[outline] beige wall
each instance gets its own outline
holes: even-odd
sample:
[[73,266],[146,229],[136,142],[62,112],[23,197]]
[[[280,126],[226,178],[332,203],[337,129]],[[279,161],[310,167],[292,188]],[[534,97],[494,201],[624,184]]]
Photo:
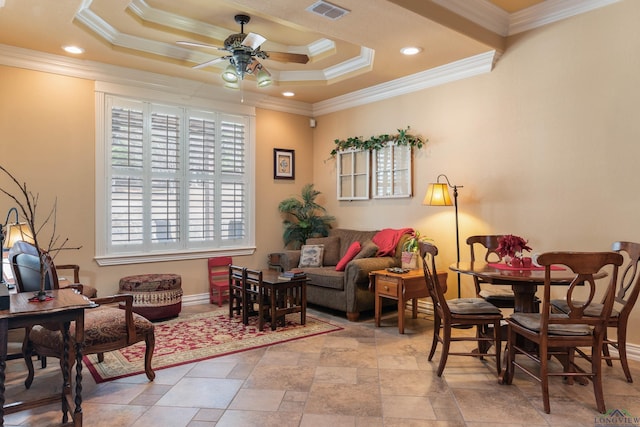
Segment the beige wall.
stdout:
[[[238,261],[252,267],[265,267],[267,253],[282,248],[281,220],[276,208],[280,200],[298,193],[303,185],[312,181],[322,193],[319,199],[338,220],[337,226],[372,229],[413,226],[434,239],[441,251],[440,264],[444,269],[455,260],[455,234],[453,209],[421,206],[426,186],[442,172],[460,186],[460,229],[463,259],[467,254],[463,238],[476,233],[510,232],[529,238],[534,250],[604,250],[615,240],[640,241],[640,229],[635,220],[640,201],[634,190],[638,187],[637,160],[640,156],[640,121],[638,115],[640,100],[640,28],[635,24],[640,13],[640,2],[627,0],[513,38],[508,49],[491,73],[317,118],[317,129],[309,128],[307,117],[258,109],[256,116],[257,252]],[[83,281],[96,285],[102,295],[115,291],[119,277],[148,271],[182,273],[187,296],[207,292],[205,260],[99,267],[94,261],[94,97],[92,81],[0,66],[0,162],[42,195],[41,208],[48,208],[56,195],[59,209],[58,228],[61,236],[68,236],[72,245],[83,245],[81,250],[60,254],[58,262],[78,262],[82,267]],[[335,138],[392,132],[407,125],[430,140],[427,147],[414,154],[414,197],[409,199],[336,202],[335,161],[328,159]],[[272,148],[296,149],[296,181],[273,180]],[[631,327],[630,341],[640,345],[640,332]],[[0,215],[12,205],[0,195]],[[470,295],[471,281],[464,277],[463,286],[466,295]],[[449,288],[455,288],[455,276],[449,275]],[[631,322],[639,322],[640,315],[635,314]]]
[[[196,260],[99,267],[93,259],[95,252],[95,102],[93,81],[7,67],[0,67],[0,135],[1,152],[0,163],[41,197],[37,211],[41,219],[47,214],[57,198],[57,235],[69,239],[69,247],[82,246],[79,250],[64,251],[58,254],[55,263],[78,263],[81,267],[81,280],[98,288],[101,296],[117,291],[119,278],[130,274],[175,272],[182,275],[185,295],[207,294],[208,288],[205,260]],[[300,192],[301,187],[312,180],[312,134],[307,117],[258,109],[256,113],[257,141],[256,156],[257,220],[257,248],[254,256],[237,258],[237,262],[250,267],[266,267],[267,253],[282,249],[281,225],[277,210],[278,201]],[[295,181],[273,179],[273,148],[295,149],[296,171]],[[7,210],[14,205],[5,195],[0,195],[0,213],[3,223]],[[12,188],[6,177],[1,175],[0,184],[3,188]]]
[[[422,206],[421,202],[428,182],[435,182],[438,174],[445,173],[455,185],[463,185],[459,196],[461,254],[463,261],[469,254],[464,240],[468,235],[487,233],[514,233],[529,239],[534,251],[561,250],[607,250],[615,240],[640,241],[640,227],[636,213],[640,207],[638,164],[640,157],[640,121],[638,115],[640,99],[640,28],[637,24],[640,2],[625,1],[515,37],[491,73],[352,109],[318,117],[314,138],[314,181],[318,189],[329,194],[327,209],[339,219],[339,226],[375,228],[412,226],[434,239],[440,250],[439,265],[444,269],[455,260],[454,208]],[[392,132],[407,125],[430,141],[426,147],[414,154],[414,197],[410,199],[336,202],[335,161],[324,162],[332,148],[334,139]],[[470,279],[463,277],[463,294],[469,296],[473,286]],[[456,277],[450,273],[448,281],[451,297],[456,286]],[[631,329],[631,341],[640,344],[640,331]],[[640,321],[640,310],[636,308],[632,321]]]

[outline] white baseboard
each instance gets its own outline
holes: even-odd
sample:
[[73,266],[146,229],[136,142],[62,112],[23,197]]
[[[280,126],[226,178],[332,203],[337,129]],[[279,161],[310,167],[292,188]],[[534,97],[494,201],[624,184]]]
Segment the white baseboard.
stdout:
[[201,294],[196,294],[183,296],[182,301],[183,305],[186,306],[202,304],[209,304],[209,295],[208,293],[205,293]]

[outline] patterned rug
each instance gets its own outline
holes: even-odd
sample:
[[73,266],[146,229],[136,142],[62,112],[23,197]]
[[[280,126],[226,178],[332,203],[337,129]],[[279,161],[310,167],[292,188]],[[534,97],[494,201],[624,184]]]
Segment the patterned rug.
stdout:
[[[262,332],[257,329],[257,317],[250,318],[249,325],[245,326],[237,315],[229,319],[227,307],[215,308],[215,310],[206,313],[190,314],[182,314],[177,318],[155,323],[155,347],[152,363],[153,369],[157,370],[217,357],[326,333],[343,329],[342,328],[306,315],[306,325],[300,325],[300,314],[286,315],[286,326],[280,326],[273,332],[267,324]],[[98,363],[96,355],[84,356],[84,362],[97,383],[144,373],[144,341],[120,350],[105,353],[104,363]]]

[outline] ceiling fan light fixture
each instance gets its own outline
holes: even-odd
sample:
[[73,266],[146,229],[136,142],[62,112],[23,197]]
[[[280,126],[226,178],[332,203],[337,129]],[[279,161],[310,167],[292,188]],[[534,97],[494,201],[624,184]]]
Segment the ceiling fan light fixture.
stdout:
[[234,66],[230,64],[225,68],[225,69],[221,76],[224,81],[228,83],[237,83],[239,78],[239,77]]
[[266,87],[272,84],[272,81],[269,73],[265,70],[261,68],[260,69],[256,75],[257,85],[259,87]]
[[235,82],[225,82],[224,87],[228,89],[237,90],[241,87],[240,86],[239,81],[236,80]]

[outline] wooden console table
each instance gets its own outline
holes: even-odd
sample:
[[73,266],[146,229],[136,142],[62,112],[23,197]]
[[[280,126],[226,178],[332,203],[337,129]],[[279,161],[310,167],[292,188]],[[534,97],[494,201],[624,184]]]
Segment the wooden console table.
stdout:
[[[380,327],[380,322],[382,307],[382,298],[394,299],[398,301],[398,329],[400,334],[404,334],[404,312],[407,301],[412,300],[412,318],[417,318],[417,302],[418,298],[430,297],[426,284],[423,271],[419,268],[408,272],[400,274],[390,272],[386,270],[377,270],[370,273],[370,280],[372,288],[375,288],[375,321],[376,327]],[[437,272],[438,278],[440,284],[446,289],[447,272]]]
[[[4,415],[62,400],[62,425],[81,426],[83,422],[81,405],[82,401],[81,393],[82,389],[82,344],[84,340],[84,309],[96,306],[92,302],[72,289],[47,291],[53,298],[43,302],[32,302],[28,300],[34,295],[29,292],[10,294],[10,309],[0,311],[0,426],[4,426]],[[7,355],[8,333],[9,329],[16,329],[50,322],[63,324],[64,344],[65,351],[62,356],[62,362],[63,384],[62,393],[29,402],[16,402],[5,406],[5,374]],[[75,399],[72,399],[70,376],[68,358],[69,326],[71,321],[75,321],[76,363]],[[71,422],[67,417],[71,413]],[[71,411],[74,402],[76,407]]]

